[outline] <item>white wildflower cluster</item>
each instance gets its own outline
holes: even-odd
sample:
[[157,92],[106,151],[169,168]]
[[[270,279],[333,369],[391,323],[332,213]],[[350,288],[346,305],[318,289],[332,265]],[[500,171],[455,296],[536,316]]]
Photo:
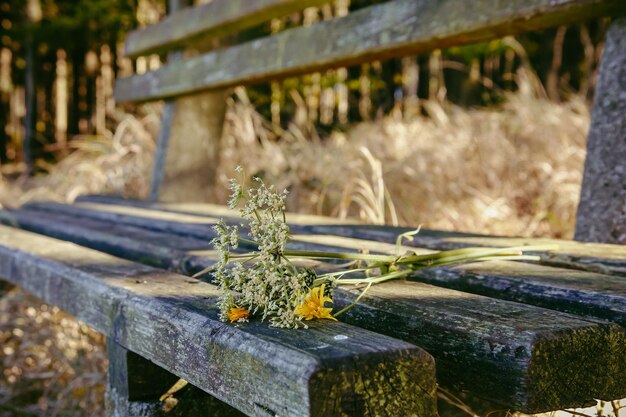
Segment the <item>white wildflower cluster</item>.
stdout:
[[302,319],[296,315],[295,311],[303,296],[307,293],[315,278],[315,273],[307,269],[298,269],[283,255],[289,236],[289,228],[285,221],[285,204],[286,192],[278,193],[273,186],[268,187],[259,179],[255,177],[256,187],[246,191],[237,180],[231,180],[230,188],[232,192],[229,204],[232,209],[242,200],[246,202],[240,210],[241,216],[246,220],[250,239],[245,241],[258,247],[249,256],[232,262],[231,252],[238,247],[240,240],[238,236],[239,230],[238,226],[228,226],[222,221],[214,227],[219,236],[212,241],[220,257],[214,276],[222,290],[219,306],[222,320],[227,320],[229,311],[234,308],[245,308],[253,315],[259,314],[263,320],[268,320],[272,326],[292,328],[303,326]]

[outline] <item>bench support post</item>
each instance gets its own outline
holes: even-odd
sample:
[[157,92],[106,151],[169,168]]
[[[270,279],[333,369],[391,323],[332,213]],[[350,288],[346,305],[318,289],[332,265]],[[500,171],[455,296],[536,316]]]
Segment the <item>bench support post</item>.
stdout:
[[[226,105],[226,95],[224,91],[218,91],[198,94],[166,101],[161,118],[161,125],[151,182],[150,201],[175,202],[212,202],[212,189],[215,183],[219,152]],[[174,13],[191,4],[191,0],[168,0],[170,13]],[[168,58],[170,62],[184,59],[182,51],[175,51],[170,53]]]
[[127,350],[118,344],[111,338],[107,338],[106,343],[109,363],[106,398],[106,417],[143,416],[156,416],[159,408],[159,397],[167,391],[169,387],[175,383],[178,378],[155,365],[149,361]]
[[163,405],[158,399],[171,387],[177,382],[179,378],[148,360],[124,348],[108,336],[106,341],[109,363],[106,398],[106,417],[156,417],[160,416],[175,417],[238,417],[244,415],[237,410],[195,387],[189,385],[174,395],[179,402],[174,408],[167,412],[163,411]]
[[216,180],[217,165],[226,105],[226,92],[221,91],[202,93],[191,96],[179,98],[174,102],[166,103],[162,120],[162,125],[154,168],[151,195],[151,201],[174,202],[212,202],[212,190]]
[[588,139],[586,160],[580,202],[578,209],[575,239],[581,241],[626,244],[626,17],[614,21],[609,29],[602,58],[592,114],[592,122]]

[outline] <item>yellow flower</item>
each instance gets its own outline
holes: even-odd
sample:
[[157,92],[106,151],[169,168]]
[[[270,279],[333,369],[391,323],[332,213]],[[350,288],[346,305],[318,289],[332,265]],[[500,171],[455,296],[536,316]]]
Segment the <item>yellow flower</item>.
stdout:
[[230,309],[227,313],[227,315],[231,323],[237,322],[240,321],[247,321],[249,317],[249,310],[243,307],[239,307],[235,306]]
[[324,305],[327,302],[331,303],[333,302],[331,298],[324,295],[324,283],[321,286],[311,289],[306,295],[303,301],[295,308],[295,314],[301,318],[308,320],[316,318],[323,318],[336,320],[331,314],[332,308],[325,308]]

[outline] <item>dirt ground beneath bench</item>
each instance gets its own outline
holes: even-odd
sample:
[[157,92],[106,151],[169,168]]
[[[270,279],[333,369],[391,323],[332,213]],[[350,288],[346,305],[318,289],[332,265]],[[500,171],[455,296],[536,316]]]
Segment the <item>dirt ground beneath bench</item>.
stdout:
[[[348,130],[321,137],[312,126],[293,126],[286,130],[276,130],[248,105],[243,90],[229,104],[218,188],[214,190],[215,201],[224,202],[227,197],[227,179],[235,165],[241,165],[248,174],[262,176],[266,182],[290,188],[289,209],[297,212],[359,218],[372,223],[384,222],[481,233],[572,238],[585,153],[585,139],[590,120],[588,107],[583,99],[575,96],[568,102],[559,104],[520,94],[513,95],[498,109],[463,110],[448,103],[423,103],[427,116],[406,120],[392,115],[375,122],[357,124]],[[106,363],[103,337],[51,306],[46,305],[19,290],[13,290],[0,300],[0,417],[27,416],[102,416]],[[73,152],[46,175],[27,180],[0,177],[0,205],[11,206],[37,199],[71,201],[80,194],[109,192],[136,197],[146,196],[158,121],[158,108],[145,108],[141,118],[121,113],[111,115],[118,123],[118,130],[102,137],[75,141]],[[470,411],[442,405],[442,416],[471,415]],[[611,404],[603,404],[607,411],[600,415],[611,416]],[[589,415],[598,415],[593,409],[579,410]],[[6,174],[16,167],[2,167]],[[505,410],[491,416],[507,415]],[[346,178],[341,184],[335,178]]]

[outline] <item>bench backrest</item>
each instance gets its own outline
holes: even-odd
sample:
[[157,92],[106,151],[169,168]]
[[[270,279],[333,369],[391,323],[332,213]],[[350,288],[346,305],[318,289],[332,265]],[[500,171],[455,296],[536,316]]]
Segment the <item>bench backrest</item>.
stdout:
[[[258,39],[186,57],[179,51],[189,48],[206,51],[206,45],[264,22],[313,6],[321,6],[334,0],[214,0],[207,4],[180,9],[180,5],[187,0],[169,0],[172,13],[160,23],[130,34],[126,41],[126,55],[132,57],[171,50],[169,62],[158,70],[121,79],[116,82],[115,97],[118,103],[166,99],[153,172],[150,199],[154,201],[210,201],[206,190],[214,186],[227,87],[263,82],[290,76],[399,56],[428,52],[437,49],[488,40],[522,32],[569,24],[604,16],[615,18],[608,33],[597,88],[576,229],[576,240],[625,243],[623,204],[626,194],[622,184],[626,181],[623,166],[625,123],[619,124],[626,108],[623,77],[619,71],[626,61],[626,19],[619,19],[626,11],[623,0],[391,0],[359,9],[347,15],[307,26],[297,27]],[[190,110],[203,108],[192,117],[184,117]],[[190,160],[188,149],[198,149]],[[602,149],[613,149],[609,154]]]
[[[618,10],[623,0],[474,0],[395,0],[363,8],[347,15],[304,27],[293,28],[267,37],[213,51],[184,60],[174,60],[156,71],[117,80],[115,95],[117,102],[139,102],[168,98],[237,85],[243,85],[331,68],[428,51],[436,49],[487,40],[521,32],[574,23],[586,19],[609,15]],[[263,22],[312,6],[318,6],[333,0],[215,0],[207,4],[186,8],[172,14],[158,24],[131,33],[126,40],[125,55],[132,57],[191,46],[201,40],[233,34]]]

